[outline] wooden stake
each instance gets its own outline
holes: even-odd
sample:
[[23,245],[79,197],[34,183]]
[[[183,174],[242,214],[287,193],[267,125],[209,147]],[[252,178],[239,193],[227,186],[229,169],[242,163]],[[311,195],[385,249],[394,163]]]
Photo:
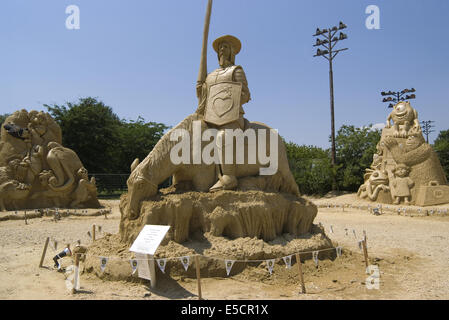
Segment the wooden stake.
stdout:
[[95,241],[95,234],[96,226],[97,225],[93,224],[92,229],[92,241]]
[[366,241],[365,238],[362,242],[363,249],[365,260],[366,268],[368,268],[369,264],[368,254],[367,249]]
[[302,268],[302,264],[300,258],[300,256],[297,252],[296,255],[296,260],[298,265],[298,269],[301,285],[302,293],[305,294],[306,292],[304,280],[303,275]]
[[198,300],[202,300],[201,283],[200,268],[199,261],[199,257],[197,254],[195,257],[196,272],[198,287]]
[[47,237],[44,247],[41,258],[39,265],[39,268],[42,267],[43,263],[46,253],[48,245],[50,239],[51,238]]
[[24,217],[26,226],[27,224],[27,214],[25,210],[24,212]]
[[74,281],[72,289],[72,293],[74,294],[78,291],[77,290],[79,279],[79,260],[80,258],[78,253],[76,253],[75,256],[75,274]]
[[153,288],[153,290],[156,286],[156,277],[155,264],[155,260],[153,255],[147,255],[149,263],[150,274],[151,282],[151,288]]

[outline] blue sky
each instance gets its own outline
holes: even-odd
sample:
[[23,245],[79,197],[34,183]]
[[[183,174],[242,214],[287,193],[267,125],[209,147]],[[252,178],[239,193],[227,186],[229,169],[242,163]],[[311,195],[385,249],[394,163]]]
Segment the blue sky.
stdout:
[[[380,91],[416,87],[417,99],[411,101],[418,112],[420,120],[435,120],[435,132],[429,137],[432,142],[439,131],[449,129],[449,65],[448,61],[449,41],[443,39],[449,15],[449,0],[372,0],[310,1],[288,0],[214,0],[210,27],[208,53],[208,72],[217,67],[217,60],[211,44],[214,39],[225,34],[236,35],[242,42],[242,49],[236,60],[246,71],[252,98],[244,107],[247,119],[267,123],[288,140],[297,143],[329,148],[330,121],[328,63],[323,57],[314,57],[315,28],[337,25],[340,20],[347,24],[348,39],[338,44],[337,48],[350,47],[337,56],[334,62],[336,129],[345,123],[360,126],[385,122],[390,109],[381,101]],[[198,73],[206,0],[133,0],[127,1],[107,0],[3,0],[0,5],[0,113],[10,113],[20,108],[43,110],[42,104],[73,102],[82,97],[93,96],[105,102],[120,117],[130,120],[142,116],[146,120],[175,125],[196,109],[195,83]],[[80,10],[80,30],[68,30],[65,25],[67,15],[64,11],[68,5],[77,5]],[[380,10],[380,30],[368,30],[365,25],[367,5],[377,5]]]

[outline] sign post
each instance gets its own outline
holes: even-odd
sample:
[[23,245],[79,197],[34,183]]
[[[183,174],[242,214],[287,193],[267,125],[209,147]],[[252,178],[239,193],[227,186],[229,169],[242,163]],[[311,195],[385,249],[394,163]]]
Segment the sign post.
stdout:
[[140,260],[138,266],[139,264],[139,277],[150,280],[152,289],[156,287],[156,277],[154,255],[158,247],[168,231],[171,226],[155,225],[145,225],[139,234],[129,250],[136,253],[136,254]]

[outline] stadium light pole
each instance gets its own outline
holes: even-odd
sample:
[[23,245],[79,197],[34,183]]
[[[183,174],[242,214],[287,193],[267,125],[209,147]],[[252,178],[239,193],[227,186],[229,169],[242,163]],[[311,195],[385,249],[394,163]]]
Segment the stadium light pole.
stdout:
[[[397,103],[401,101],[409,100],[417,98],[414,92],[416,92],[415,88],[410,88],[412,89],[405,89],[401,91],[393,92],[395,91],[387,91],[389,92],[382,91],[381,94],[383,96],[389,96],[385,98],[383,98],[382,102],[390,102],[390,103],[387,108],[391,108],[395,105],[391,102]],[[404,97],[405,96],[403,95],[407,93],[411,93],[413,94],[407,95]]]
[[[329,64],[329,74],[330,96],[331,125],[331,144],[332,142],[331,161],[332,167],[335,167],[336,163],[335,129],[334,97],[333,78],[333,60],[339,52],[349,49],[347,48],[334,50],[335,45],[342,40],[347,39],[347,35],[340,31],[338,38],[335,34],[340,30],[347,28],[347,26],[342,22],[340,22],[338,27],[334,26],[327,29],[323,29],[317,28],[316,33],[312,36],[317,37],[314,47],[324,47],[324,51],[318,48],[316,53],[313,57],[323,57],[328,60]],[[332,189],[335,190],[336,186],[335,180]],[[322,38],[318,37],[322,36]]]
[[425,121],[421,121],[422,130],[423,132],[426,136],[426,142],[429,143],[429,141],[428,137],[430,133],[434,132],[435,131],[431,129],[435,126],[431,124],[435,121],[429,120]]

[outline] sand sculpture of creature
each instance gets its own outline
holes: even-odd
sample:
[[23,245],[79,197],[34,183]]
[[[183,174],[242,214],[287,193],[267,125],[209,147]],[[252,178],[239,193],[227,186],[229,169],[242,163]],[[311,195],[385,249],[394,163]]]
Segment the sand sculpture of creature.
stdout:
[[[409,102],[403,101],[395,105],[387,120],[387,125],[382,131],[381,139],[377,146],[377,152],[373,157],[371,168],[366,169],[365,182],[359,189],[358,196],[362,198],[368,198],[372,201],[397,204],[401,199],[406,204],[414,204],[422,206],[449,203],[449,189],[446,176],[437,155],[430,145],[425,142],[417,116],[416,110],[412,108]],[[373,188],[381,172],[389,178],[381,178],[381,184],[389,187]],[[373,172],[379,173],[376,177],[372,176]],[[394,121],[393,128],[390,123],[390,119]]]
[[2,191],[0,197],[0,210],[44,208],[53,206],[60,207],[99,207],[96,190],[95,179],[87,180],[87,171],[74,151],[61,145],[62,136],[60,128],[48,113],[33,111],[20,110],[15,112],[6,119],[1,129],[0,150],[0,172],[6,172],[0,175],[0,187]]
[[[295,235],[309,232],[317,212],[316,206],[301,197],[298,186],[290,170],[284,143],[279,135],[272,136],[273,131],[267,124],[245,120],[242,105],[251,100],[246,76],[243,67],[235,64],[235,59],[241,48],[241,41],[233,36],[227,35],[217,38],[212,45],[217,54],[219,68],[207,74],[207,41],[208,21],[206,17],[202,56],[196,90],[198,101],[198,109],[165,134],[146,158],[141,163],[137,158],[131,165],[131,173],[127,181],[128,193],[122,196],[120,206],[122,214],[120,227],[121,241],[132,241],[144,223],[170,224],[174,240],[179,242],[187,239],[190,233],[197,231],[210,231],[215,235],[227,234],[235,237],[254,236],[269,239],[284,232],[290,232]],[[194,137],[187,144],[188,152],[184,162],[173,161],[173,149],[178,154],[179,137]],[[272,167],[258,157],[255,161],[250,161],[250,156],[264,154],[277,162],[276,170],[269,174],[261,174],[262,170]],[[158,185],[170,178],[176,195],[158,193]],[[241,139],[244,153],[234,143],[240,138],[228,137],[228,132],[239,132],[248,136]],[[195,128],[199,128],[201,132],[215,132],[205,139],[203,134],[196,134]],[[213,154],[213,158],[221,161],[205,161],[204,154]],[[280,205],[272,206],[270,197],[277,197]],[[250,133],[254,133],[257,140],[250,142]],[[229,150],[232,161],[226,161]],[[195,157],[198,153],[200,161],[195,162]],[[183,156],[186,148],[182,148]]]
[[421,128],[418,119],[418,115],[416,109],[412,108],[409,102],[405,101],[398,103],[394,106],[392,111],[388,116],[386,124],[386,128],[391,128],[391,120],[393,120],[394,131],[393,136],[398,137],[407,138],[410,133],[415,133],[419,134],[421,132]]

